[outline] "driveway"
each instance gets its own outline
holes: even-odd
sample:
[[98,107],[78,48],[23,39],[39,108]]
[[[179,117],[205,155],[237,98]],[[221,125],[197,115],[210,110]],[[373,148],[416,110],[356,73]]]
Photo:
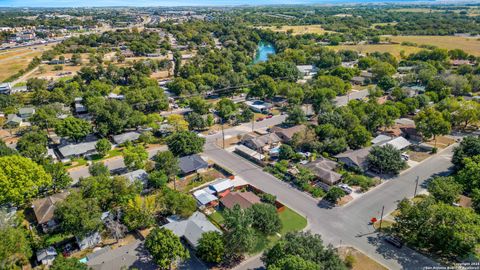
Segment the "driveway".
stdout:
[[[251,184],[265,191],[273,194],[287,206],[307,217],[309,224],[307,228],[313,232],[321,235],[325,243],[335,245],[351,245],[376,260],[390,269],[421,269],[426,266],[439,266],[436,262],[408,248],[397,249],[382,241],[381,237],[368,223],[372,217],[380,217],[382,206],[385,207],[384,216],[396,209],[397,204],[401,199],[412,197],[415,189],[416,176],[420,178],[418,192],[423,191],[421,184],[432,175],[448,170],[452,165],[450,161],[452,153],[453,145],[447,148],[435,156],[410,169],[398,176],[388,180],[382,185],[366,194],[354,202],[344,207],[331,208],[330,205],[317,200],[269,174],[264,172],[261,168],[234,154],[221,149],[212,143],[205,145],[205,154],[213,161],[231,170]],[[256,259],[249,262],[239,269],[246,269],[261,265],[260,260]]]

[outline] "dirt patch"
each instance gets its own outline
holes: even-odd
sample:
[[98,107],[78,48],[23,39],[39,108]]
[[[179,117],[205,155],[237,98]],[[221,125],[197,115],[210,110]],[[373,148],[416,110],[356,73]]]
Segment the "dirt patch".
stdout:
[[340,256],[343,260],[348,257],[353,258],[352,262],[352,268],[350,269],[357,270],[386,270],[387,268],[383,266],[374,260],[363,253],[352,247],[340,247],[337,249]]
[[367,54],[375,52],[380,52],[384,53],[386,52],[390,53],[396,57],[400,59],[401,52],[408,56],[410,54],[418,52],[422,50],[421,48],[409,46],[403,46],[399,44],[361,44],[357,45],[350,45],[330,46],[328,47],[336,51],[343,50],[354,50],[360,53]]
[[440,149],[446,148],[447,147],[456,142],[455,141],[455,140],[449,137],[444,136],[440,136],[433,140],[427,141],[427,143]]
[[424,151],[415,151],[411,150],[406,153],[409,155],[411,161],[412,160],[418,162],[420,162],[431,156],[430,152]]
[[328,32],[333,33],[333,31],[329,31],[322,28],[321,25],[296,25],[292,26],[286,25],[285,25],[277,27],[278,26],[272,26],[258,27],[262,29],[267,29],[276,32],[284,32],[291,31],[293,35],[314,34],[323,34]]
[[342,206],[353,200],[353,197],[349,195],[342,197],[337,203],[338,206]]

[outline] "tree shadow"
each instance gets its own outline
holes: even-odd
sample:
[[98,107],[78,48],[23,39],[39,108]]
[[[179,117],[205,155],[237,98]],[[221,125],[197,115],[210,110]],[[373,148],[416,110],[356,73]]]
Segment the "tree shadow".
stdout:
[[319,201],[317,205],[319,208],[326,209],[332,209],[336,206],[334,204],[324,199],[323,199]]

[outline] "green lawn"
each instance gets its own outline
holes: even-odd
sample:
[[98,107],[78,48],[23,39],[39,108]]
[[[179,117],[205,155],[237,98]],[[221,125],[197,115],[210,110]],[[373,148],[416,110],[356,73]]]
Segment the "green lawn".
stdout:
[[279,213],[279,216],[282,223],[282,228],[280,232],[281,235],[283,235],[287,233],[287,232],[304,230],[303,229],[307,226],[307,220],[303,217],[294,211],[289,208],[286,208],[283,212]]

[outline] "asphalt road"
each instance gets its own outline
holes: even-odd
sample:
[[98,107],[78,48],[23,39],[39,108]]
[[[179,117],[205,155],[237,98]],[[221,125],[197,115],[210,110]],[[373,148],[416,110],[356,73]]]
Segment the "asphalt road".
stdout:
[[[399,200],[408,197],[413,197],[416,177],[419,177],[418,193],[422,191],[421,184],[431,176],[449,170],[453,145],[429,159],[391,179],[347,205],[342,207],[331,208],[329,204],[319,201],[266,173],[260,168],[246,160],[232,153],[222,150],[212,143],[208,143],[205,148],[205,154],[216,163],[231,170],[248,182],[265,191],[276,195],[278,199],[291,208],[308,218],[308,230],[321,234],[324,241],[335,246],[344,245],[353,246],[376,260],[390,269],[421,269],[426,266],[437,266],[437,263],[422,255],[405,247],[399,250],[384,242],[368,223],[372,217],[380,218],[381,208],[385,207],[385,215],[394,210]],[[261,262],[257,258],[242,265],[241,269],[247,269],[261,266]]]
[[363,99],[367,97],[368,95],[368,90],[361,90],[357,91],[354,91],[348,94],[349,95],[339,96],[334,99],[334,101],[335,105],[341,107],[339,106],[343,106],[347,105],[350,100],[359,99]]

